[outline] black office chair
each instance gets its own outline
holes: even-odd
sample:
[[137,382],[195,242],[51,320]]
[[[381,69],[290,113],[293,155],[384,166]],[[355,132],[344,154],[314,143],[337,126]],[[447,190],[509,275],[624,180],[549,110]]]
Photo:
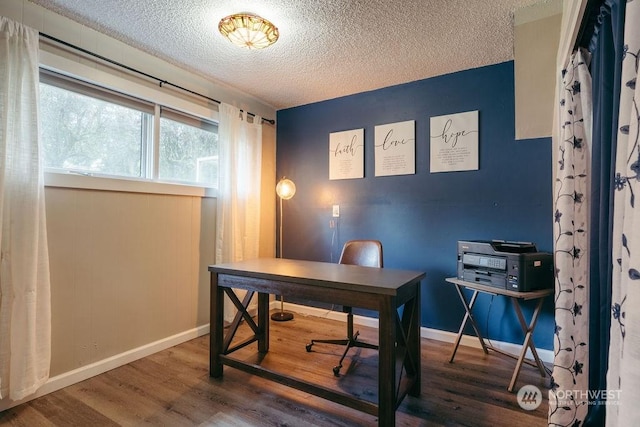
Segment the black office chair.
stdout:
[[[381,268],[383,267],[383,255],[381,242],[374,240],[353,240],[345,242],[339,261],[340,264],[347,264]],[[378,349],[378,346],[357,340],[359,333],[357,330],[354,335],[352,307],[343,306],[343,312],[347,313],[347,339],[320,339],[312,340],[306,347],[307,352],[311,352],[313,344],[320,343],[332,344],[346,346],[342,356],[337,365],[333,368],[333,372],[336,377],[340,377],[340,371],[343,361],[347,354],[350,348],[355,347],[374,349]]]

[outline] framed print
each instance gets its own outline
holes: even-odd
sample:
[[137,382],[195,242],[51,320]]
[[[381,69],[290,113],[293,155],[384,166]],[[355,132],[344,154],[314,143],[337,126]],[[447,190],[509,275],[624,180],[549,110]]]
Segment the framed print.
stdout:
[[430,119],[430,173],[440,172],[478,170],[479,164],[478,137],[479,133],[478,122],[478,111],[466,112],[434,117]]
[[357,129],[339,132],[330,133],[329,138],[329,180],[364,178],[364,129]]
[[415,121],[406,121],[383,125],[375,126],[375,176],[406,175],[411,174],[415,174]]

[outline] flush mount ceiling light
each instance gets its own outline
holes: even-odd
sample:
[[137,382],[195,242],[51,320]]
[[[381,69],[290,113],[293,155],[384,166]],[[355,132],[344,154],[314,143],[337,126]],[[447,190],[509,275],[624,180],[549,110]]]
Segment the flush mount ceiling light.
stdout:
[[238,13],[226,17],[221,20],[218,27],[221,34],[238,46],[250,49],[261,49],[267,47],[276,42],[279,36],[278,29],[269,21],[257,15],[249,13]]

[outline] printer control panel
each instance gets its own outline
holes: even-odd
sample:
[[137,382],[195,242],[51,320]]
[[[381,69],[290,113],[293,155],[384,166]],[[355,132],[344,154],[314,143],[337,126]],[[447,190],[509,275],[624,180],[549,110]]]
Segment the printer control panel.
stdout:
[[464,264],[495,269],[502,270],[506,270],[506,259],[497,257],[485,256],[474,254],[467,253],[463,255],[463,262]]

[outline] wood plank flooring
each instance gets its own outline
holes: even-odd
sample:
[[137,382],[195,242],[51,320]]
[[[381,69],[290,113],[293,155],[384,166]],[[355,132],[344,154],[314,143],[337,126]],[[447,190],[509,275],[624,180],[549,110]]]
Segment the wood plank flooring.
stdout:
[[[377,418],[225,366],[223,379],[210,379],[208,371],[209,339],[207,335],[160,352],[0,413],[0,425],[19,426],[252,426],[376,426]],[[535,411],[525,411],[517,404],[516,393],[506,391],[516,361],[496,354],[484,355],[480,349],[461,346],[453,363],[448,362],[453,344],[422,339],[422,392],[419,398],[407,396],[396,413],[396,425],[401,426],[546,426],[548,378],[542,378],[536,369],[524,365],[515,390],[529,383],[541,389],[544,400]],[[334,377],[332,369],[340,357],[341,347],[317,344],[312,352],[306,352],[305,345],[311,338],[342,337],[346,329],[345,323],[297,314],[292,322],[272,322],[270,351],[262,362],[272,368],[376,401],[377,397],[377,351],[353,348],[344,363],[341,378]],[[360,339],[375,343],[378,331],[360,326]],[[252,358],[256,345],[243,349],[239,357]]]

